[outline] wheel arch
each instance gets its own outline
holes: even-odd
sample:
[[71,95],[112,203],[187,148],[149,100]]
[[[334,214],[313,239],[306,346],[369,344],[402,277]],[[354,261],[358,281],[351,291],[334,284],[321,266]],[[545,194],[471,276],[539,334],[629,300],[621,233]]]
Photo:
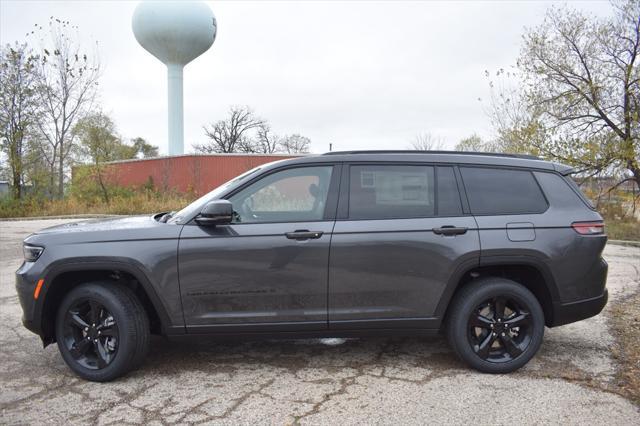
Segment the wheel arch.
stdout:
[[559,295],[555,281],[549,269],[539,260],[530,256],[498,256],[481,258],[479,264],[458,269],[449,282],[436,310],[436,316],[446,321],[449,308],[453,299],[462,287],[470,284],[480,277],[499,277],[509,279],[522,285],[532,292],[542,307],[545,317],[545,324],[550,327],[554,322],[554,301],[559,300]]
[[167,311],[146,274],[137,266],[131,262],[120,260],[99,260],[95,259],[82,261],[77,260],[60,262],[51,265],[44,274],[45,285],[43,287],[40,295],[42,302],[36,305],[34,314],[36,320],[40,325],[41,337],[45,346],[55,341],[55,314],[58,306],[64,296],[73,288],[82,283],[105,280],[123,284],[132,289],[142,304],[152,324],[152,331],[162,334],[166,334],[171,324],[170,318]]

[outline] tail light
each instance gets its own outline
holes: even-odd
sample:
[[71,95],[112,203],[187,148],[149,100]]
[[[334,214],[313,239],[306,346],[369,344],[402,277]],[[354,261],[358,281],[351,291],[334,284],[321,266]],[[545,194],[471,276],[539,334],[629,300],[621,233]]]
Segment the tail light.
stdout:
[[604,222],[574,222],[571,226],[578,234],[585,235],[597,235],[604,234]]

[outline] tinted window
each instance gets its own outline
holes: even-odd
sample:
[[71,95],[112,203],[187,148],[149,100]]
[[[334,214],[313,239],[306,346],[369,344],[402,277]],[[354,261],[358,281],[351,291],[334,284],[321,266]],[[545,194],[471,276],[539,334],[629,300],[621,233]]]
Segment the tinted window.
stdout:
[[236,194],[229,198],[236,213],[235,222],[249,223],[268,222],[311,221],[323,219],[333,166],[323,166],[321,167],[305,167],[285,170],[271,174],[253,183]]
[[454,172],[453,167],[437,167],[437,212],[438,216],[455,216],[462,215],[462,209],[460,196]]
[[362,166],[350,166],[349,217],[353,219],[372,219],[426,217],[435,215],[433,187],[434,177],[434,167],[424,166],[366,165]]
[[472,214],[515,214],[543,212],[547,207],[547,203],[531,172],[527,171],[502,169],[493,169],[478,167],[460,167]]

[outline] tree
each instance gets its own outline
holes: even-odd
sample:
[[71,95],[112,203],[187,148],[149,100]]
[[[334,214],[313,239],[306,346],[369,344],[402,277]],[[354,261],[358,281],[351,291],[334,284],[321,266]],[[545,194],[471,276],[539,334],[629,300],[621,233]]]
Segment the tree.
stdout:
[[455,147],[455,151],[480,152],[496,152],[495,144],[484,140],[476,134],[470,136],[461,140]]
[[7,45],[0,52],[0,137],[2,150],[7,159],[12,188],[12,197],[19,200],[22,196],[28,136],[32,132],[37,116],[38,105],[34,88],[35,84],[34,68],[38,60],[31,52],[25,44],[20,45],[16,43],[14,46]]
[[289,154],[300,154],[309,153],[310,147],[311,142],[309,138],[302,136],[298,134],[294,134],[283,137],[280,143],[280,148],[282,152]]
[[[51,175],[50,190],[52,194],[56,192],[59,197],[63,197],[65,169],[71,154],[73,141],[71,131],[78,120],[90,111],[96,94],[100,68],[95,55],[89,55],[82,50],[77,38],[77,28],[66,21],[50,17],[47,41],[42,40],[42,50],[37,69],[39,102],[42,108],[42,113],[38,122],[38,128],[47,143],[40,146],[41,153],[49,166]],[[72,30],[76,32],[75,40],[70,37]],[[40,32],[44,31],[42,27],[38,27]]]
[[257,138],[255,143],[253,144],[255,148],[255,152],[264,153],[269,154],[277,152],[281,147],[282,139],[271,131],[270,125],[265,122],[257,128]]
[[442,138],[434,135],[428,132],[417,134],[414,140],[411,144],[411,149],[421,151],[442,150],[444,147],[444,142]]
[[91,114],[79,120],[73,129],[73,134],[79,141],[79,146],[80,158],[88,160],[91,164],[93,174],[101,190],[104,200],[108,203],[110,199],[105,174],[105,163],[107,162],[135,158],[139,150],[134,146],[130,146],[123,143],[117,134],[114,123],[110,117],[100,112]]
[[210,140],[207,143],[194,146],[195,151],[203,153],[217,153],[252,152],[253,145],[249,133],[253,130],[258,129],[265,124],[264,120],[257,118],[251,109],[247,106],[232,106],[229,111],[229,117],[224,120],[220,120],[208,126],[204,126],[205,134]]
[[576,10],[552,7],[548,11],[542,24],[525,32],[517,69],[523,86],[519,99],[510,106],[498,102],[499,107],[513,112],[513,104],[524,107],[523,119],[508,122],[501,128],[519,139],[520,149],[573,165],[585,176],[603,174],[619,177],[612,189],[625,182],[632,181],[640,187],[640,135],[639,131],[640,97],[640,69],[637,64],[640,50],[640,3],[636,0],[613,3],[614,17],[599,19]]
[[159,153],[158,147],[149,143],[144,139],[140,137],[135,137],[137,138],[132,139],[133,147],[135,148],[137,155],[141,155],[144,158],[151,158],[158,157]]

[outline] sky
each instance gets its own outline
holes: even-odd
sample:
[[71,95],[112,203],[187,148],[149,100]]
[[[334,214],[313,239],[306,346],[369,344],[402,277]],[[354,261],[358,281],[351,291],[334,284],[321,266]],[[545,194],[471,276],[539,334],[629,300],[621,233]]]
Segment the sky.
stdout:
[[[493,136],[485,111],[489,88],[485,72],[514,66],[525,28],[539,26],[548,7],[564,3],[545,1],[349,1],[210,1],[218,26],[215,43],[209,50],[186,66],[184,73],[185,152],[192,151],[191,145],[206,142],[203,125],[225,118],[230,105],[249,105],[259,116],[269,121],[275,134],[299,133],[312,139],[311,152],[326,152],[332,143],[333,150],[409,148],[416,135],[427,132],[443,140],[444,148],[452,149],[458,141],[475,133],[486,139]],[[131,29],[131,18],[138,1],[46,1],[0,0],[0,43],[24,42],[35,23],[45,26],[52,15],[79,26],[80,43],[90,48],[97,40],[101,71],[99,107],[112,116],[123,138],[141,137],[167,151],[167,120],[166,67],[138,44]],[[569,5],[603,17],[612,12],[607,1],[573,1]]]

